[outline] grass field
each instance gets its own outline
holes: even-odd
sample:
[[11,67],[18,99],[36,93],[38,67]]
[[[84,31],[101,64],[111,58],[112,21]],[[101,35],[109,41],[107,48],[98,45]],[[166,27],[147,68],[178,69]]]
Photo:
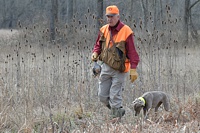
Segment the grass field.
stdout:
[[[56,34],[60,37],[53,43],[49,41],[48,34],[48,30],[44,30],[28,28],[19,30],[0,30],[0,90],[0,132],[63,132],[71,132],[75,133],[84,132],[90,133],[97,132],[121,133],[160,132],[192,132],[196,133],[200,132],[200,54],[198,45],[191,47],[186,47],[178,45],[163,45],[159,41],[150,45],[143,44],[137,39],[134,41],[141,59],[138,68],[139,77],[135,83],[131,84],[127,76],[126,87],[123,94],[124,100],[123,104],[126,111],[126,115],[122,119],[121,123],[112,124],[109,120],[109,110],[100,103],[97,96],[98,83],[98,79],[93,77],[91,70],[92,64],[90,57],[93,46],[95,40],[89,38],[88,34],[78,33],[74,42],[69,40],[74,36],[61,31]],[[131,103],[136,97],[149,90],[162,90],[168,93],[171,98],[171,112],[165,112],[161,107],[156,118],[152,115],[148,121],[143,121],[142,114],[135,118]],[[138,38],[139,34],[134,37]]]

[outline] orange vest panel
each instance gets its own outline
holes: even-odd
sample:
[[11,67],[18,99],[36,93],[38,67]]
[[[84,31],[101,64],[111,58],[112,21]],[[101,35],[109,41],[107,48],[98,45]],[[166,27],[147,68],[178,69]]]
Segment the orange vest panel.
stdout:
[[[124,25],[117,34],[112,37],[114,42],[116,43],[114,44],[125,45],[126,42],[126,39],[134,32],[126,25]],[[100,30],[103,36],[106,40],[106,47],[108,47],[108,43],[110,48],[113,44],[112,43],[112,41],[110,41],[110,35],[109,26],[108,24],[104,26],[100,29]],[[130,69],[130,63],[129,59],[126,59],[125,66],[126,68],[124,72],[128,72]],[[123,46],[124,48],[124,53],[126,53],[126,51],[125,46]]]

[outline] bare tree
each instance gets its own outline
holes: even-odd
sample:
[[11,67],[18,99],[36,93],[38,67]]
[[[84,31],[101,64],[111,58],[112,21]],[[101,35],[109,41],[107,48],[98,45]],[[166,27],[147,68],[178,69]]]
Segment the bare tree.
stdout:
[[[14,24],[14,20],[15,18],[13,17],[15,17],[14,13],[15,15],[16,5],[15,7],[15,2],[13,2],[15,1],[11,2],[11,4],[10,17],[9,28],[13,28]],[[15,21],[16,21],[17,20],[15,20]]]
[[55,40],[55,26],[58,21],[58,0],[51,0],[51,3],[52,5],[50,17],[51,17],[50,22],[50,35],[51,41],[54,40]]
[[67,15],[68,17],[67,22],[70,23],[73,18],[73,0],[68,0],[67,7]]
[[142,10],[144,14],[144,27],[147,28],[148,18],[148,0],[141,0]]
[[5,0],[1,1],[3,2],[2,5],[2,11],[3,15],[2,13],[3,19],[4,21],[6,17],[6,8],[5,10],[6,6]]
[[183,44],[188,44],[188,30],[189,16],[189,12],[188,8],[189,10],[190,0],[185,0],[185,6],[184,10],[185,8],[184,17],[183,25],[184,31],[183,29],[184,37]]
[[97,3],[98,4],[97,7],[97,22],[98,26],[96,27],[100,28],[101,26],[101,22],[103,21],[101,21],[103,18],[103,1],[102,0],[98,0]]
[[197,1],[190,5],[189,10],[188,8],[189,15],[189,19],[191,27],[191,35],[196,42],[197,44],[199,41],[198,35],[199,36],[196,28],[194,24],[193,25],[192,16],[191,10],[199,1],[200,3],[200,0],[197,0]]
[[[192,21],[191,16],[191,10],[199,1],[200,3],[200,0],[198,0],[191,5],[190,4],[190,0],[185,0],[184,17],[183,25],[184,31],[183,29],[184,37],[183,44],[187,45],[188,43],[188,39],[189,37],[188,38],[189,34],[188,36],[189,31],[188,33],[189,29],[189,23],[193,22]],[[197,30],[196,33],[193,28],[192,36],[193,34],[193,37],[198,36]],[[194,26],[192,27],[194,28]]]

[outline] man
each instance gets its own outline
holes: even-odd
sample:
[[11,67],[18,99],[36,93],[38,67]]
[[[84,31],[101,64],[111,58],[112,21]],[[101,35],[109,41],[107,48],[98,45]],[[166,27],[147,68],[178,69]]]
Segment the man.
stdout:
[[[99,79],[99,90],[98,95],[101,102],[105,104],[111,111],[111,119],[116,118],[121,118],[125,113],[125,109],[123,109],[122,104],[122,91],[124,88],[125,84],[125,80],[128,72],[130,71],[130,78],[131,82],[133,82],[137,79],[138,75],[139,74],[135,71],[139,61],[139,57],[134,45],[133,35],[133,31],[128,26],[124,24],[120,21],[119,10],[117,6],[113,5],[106,7],[106,16],[108,24],[107,24],[100,28],[100,31],[95,44],[91,58],[92,58],[92,61],[97,61],[100,57],[100,59],[103,63],[102,68]],[[114,69],[110,63],[110,61],[105,60],[104,56],[106,55],[105,52],[109,51],[108,49],[112,47],[114,45],[122,50],[126,58],[125,63],[125,68],[123,72],[121,72],[118,70]]]

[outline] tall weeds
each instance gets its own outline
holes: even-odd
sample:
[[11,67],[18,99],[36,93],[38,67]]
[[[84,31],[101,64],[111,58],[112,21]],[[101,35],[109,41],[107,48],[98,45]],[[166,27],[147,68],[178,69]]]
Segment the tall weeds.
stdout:
[[[170,124],[165,127],[165,122],[172,122],[174,127],[178,122],[190,122],[186,127],[193,130],[191,122],[196,124],[199,114],[199,95],[200,88],[199,51],[199,46],[194,44],[192,48],[187,44],[183,45],[179,36],[182,32],[174,29],[179,20],[174,16],[170,14],[170,8],[166,8],[167,15],[161,24],[162,29],[157,29],[153,22],[153,15],[149,12],[149,20],[146,27],[142,19],[134,20],[130,19],[130,16],[124,16],[124,20],[134,30],[135,45],[141,60],[138,67],[139,79],[133,84],[130,83],[128,77],[126,87],[124,91],[124,106],[127,112],[123,124],[113,125],[105,122],[108,118],[109,113],[98,101],[97,95],[98,87],[98,79],[93,77],[91,70],[92,64],[90,57],[97,34],[97,19],[95,14],[91,13],[89,9],[84,16],[84,20],[79,20],[75,15],[70,24],[59,23],[60,27],[56,27],[56,39],[52,42],[49,40],[50,32],[47,25],[39,23],[32,26],[24,26],[19,20],[17,33],[7,39],[1,38],[0,42],[1,52],[0,54],[1,58],[0,64],[1,72],[0,85],[1,89],[0,96],[0,131],[17,132],[29,132],[33,131],[38,132],[54,132],[58,131],[69,132],[123,132],[161,131],[170,128]],[[139,118],[133,117],[131,106],[132,100],[148,90],[162,90],[167,92],[172,99],[176,99],[178,101],[172,101],[172,113],[161,115],[160,120],[160,125],[153,123],[145,123]],[[182,130],[181,126],[174,130]],[[189,96],[194,98],[187,100]]]

